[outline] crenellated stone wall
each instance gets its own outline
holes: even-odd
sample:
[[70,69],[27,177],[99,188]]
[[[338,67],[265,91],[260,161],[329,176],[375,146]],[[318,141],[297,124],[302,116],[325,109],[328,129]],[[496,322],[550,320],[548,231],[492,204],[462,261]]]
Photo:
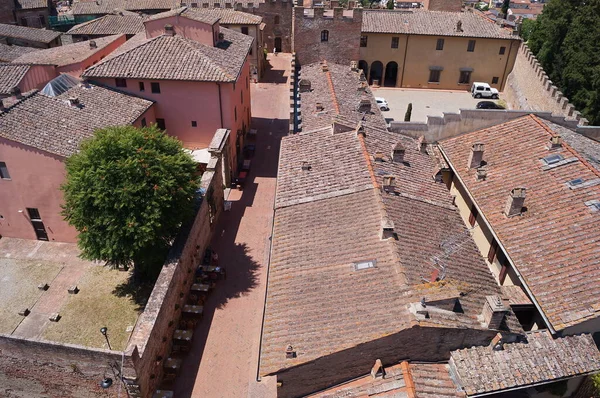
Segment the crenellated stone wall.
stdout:
[[560,115],[570,120],[576,120],[578,125],[586,126],[588,122],[575,108],[558,88],[550,79],[537,59],[533,54],[526,44],[522,44],[518,52],[512,72],[509,74],[503,97],[507,102],[510,108],[534,111],[542,111],[551,112],[555,115]]

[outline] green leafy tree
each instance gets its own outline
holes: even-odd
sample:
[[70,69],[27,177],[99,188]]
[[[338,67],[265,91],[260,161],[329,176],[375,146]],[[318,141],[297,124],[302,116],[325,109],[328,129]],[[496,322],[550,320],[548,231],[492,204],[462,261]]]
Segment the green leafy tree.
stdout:
[[501,13],[502,13],[504,18],[506,18],[508,11],[510,7],[510,0],[503,0],[503,2],[501,8]]
[[523,39],[524,41],[528,41],[529,39],[536,27],[536,20],[530,19],[524,19],[522,22],[520,29],[520,35]]
[[409,103],[407,107],[407,111],[406,111],[404,120],[405,122],[409,122],[411,118],[412,110],[412,103]]
[[395,4],[394,0],[388,0],[386,5],[387,9],[392,10],[395,8]]
[[62,216],[79,231],[78,242],[84,258],[92,260],[102,260],[113,266],[128,266],[133,264],[136,279],[142,281],[157,275],[164,259],[164,254],[181,226],[193,213],[193,200],[198,184],[196,165],[189,155],[183,151],[179,141],[165,134],[154,126],[140,129],[130,126],[106,128],[96,131],[94,137],[82,143],[79,151],[66,160],[67,177],[63,188],[65,199]]

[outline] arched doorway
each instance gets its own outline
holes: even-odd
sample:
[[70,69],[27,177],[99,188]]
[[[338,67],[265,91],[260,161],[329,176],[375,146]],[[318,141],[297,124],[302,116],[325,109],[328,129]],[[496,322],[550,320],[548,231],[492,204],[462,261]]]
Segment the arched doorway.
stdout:
[[374,80],[378,80],[378,84],[381,84],[382,75],[383,71],[383,65],[380,61],[376,61],[372,63],[371,68],[369,82],[369,84],[373,84]]
[[364,74],[365,78],[368,77],[368,64],[366,61],[362,60],[360,60],[358,64],[358,68],[362,70]]
[[275,37],[274,42],[274,46],[277,52],[281,52],[282,50],[281,51],[282,46],[282,42],[280,37]]
[[387,87],[396,87],[398,69],[398,65],[396,62],[392,61],[386,65],[384,86]]

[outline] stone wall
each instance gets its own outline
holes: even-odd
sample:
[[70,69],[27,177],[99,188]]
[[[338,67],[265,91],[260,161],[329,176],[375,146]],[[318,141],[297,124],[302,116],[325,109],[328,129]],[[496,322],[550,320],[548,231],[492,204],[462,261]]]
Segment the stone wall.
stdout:
[[[302,7],[294,7],[293,16],[292,36],[294,41],[292,51],[296,53],[297,61],[301,66],[324,60],[334,63],[349,65],[351,60],[358,61],[360,57],[359,51],[362,21],[362,8],[349,9],[345,15],[345,9],[338,7],[328,11],[321,7],[309,9]],[[322,31],[328,31],[328,41],[322,41]]]
[[584,118],[581,115],[549,78],[539,62],[527,46],[528,45],[522,44],[518,52],[512,72],[509,74],[503,97],[507,102],[510,108],[537,111],[542,111],[551,112],[556,115],[560,115],[566,118],[576,120],[579,125],[587,125],[588,121]]
[[482,129],[529,114],[534,114],[544,119],[573,130],[587,136],[600,135],[599,129],[593,127],[589,128],[584,133],[584,127],[578,126],[578,121],[560,116],[554,115],[549,112],[541,112],[522,110],[511,110],[501,111],[495,110],[461,109],[459,113],[444,113],[442,117],[434,116],[428,116],[426,122],[405,122],[395,121],[391,122],[390,127],[391,131],[407,135],[416,138],[423,136],[426,142],[433,143],[443,139],[453,137],[464,133],[476,131]]
[[[157,387],[162,375],[163,363],[171,349],[172,335],[178,324],[182,308],[187,299],[194,276],[195,269],[200,262],[212,238],[217,220],[223,209],[224,198],[222,165],[224,161],[213,153],[206,170],[202,177],[201,188],[204,193],[202,201],[192,224],[183,228],[174,245],[155,285],[144,311],[140,317],[132,334],[126,354],[131,355],[138,375],[137,379],[128,381],[131,386],[129,390],[131,396],[150,397]],[[221,138],[227,143],[228,134]],[[228,153],[226,149],[222,153]]]
[[[281,40],[281,51],[288,53],[292,51],[292,18],[293,0],[266,0],[260,3],[256,0],[256,7],[250,5],[251,3],[232,3],[236,10],[261,16],[265,25],[263,32],[263,40],[265,48],[270,52],[274,49],[276,37]],[[229,5],[225,4],[225,7],[232,7]],[[245,8],[244,4],[248,4]]]
[[288,369],[277,374],[277,381],[282,383],[277,392],[278,398],[299,397],[352,379],[359,375],[364,375],[369,373],[376,359],[380,359],[385,367],[406,360],[432,362],[448,360],[451,351],[461,348],[475,346],[488,345],[492,338],[496,335],[496,331],[488,330],[425,328],[415,327],[342,351],[337,352],[320,358],[303,365]]
[[[40,8],[42,9],[20,10],[15,10],[17,24],[35,28],[46,28],[49,22],[50,10],[49,8]],[[24,18],[26,25],[22,22]],[[43,17],[43,22],[42,20],[40,17]]]
[[458,0],[426,0],[422,2],[426,10],[435,11],[460,12],[462,7],[462,1]]
[[15,23],[13,11],[14,9],[14,3],[13,1],[9,1],[3,0],[5,1],[0,1],[0,23]]

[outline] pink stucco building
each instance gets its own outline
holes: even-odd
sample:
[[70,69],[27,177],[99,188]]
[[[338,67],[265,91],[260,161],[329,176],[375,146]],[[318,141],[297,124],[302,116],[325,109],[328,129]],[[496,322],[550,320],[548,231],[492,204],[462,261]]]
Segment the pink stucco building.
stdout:
[[250,67],[249,52],[253,44],[253,37],[220,26],[219,17],[199,9],[182,8],[155,15],[144,21],[145,31],[133,37],[103,61],[90,68],[82,75],[92,81],[115,88],[155,101],[156,124],[181,140],[186,148],[194,150],[208,148],[215,131],[220,128],[230,129],[230,153],[225,167],[226,180],[234,175],[241,160],[245,134],[249,129],[251,117],[250,92]]
[[27,92],[36,89],[40,89],[49,81],[56,77],[57,73],[53,65],[36,65],[20,64],[0,63],[0,98],[14,95],[16,89],[21,92]]
[[133,124],[137,126],[155,122],[153,102],[93,85],[76,85],[54,96],[49,96],[36,92],[19,97],[3,98],[0,113],[0,236],[67,242],[75,242],[77,234],[75,229],[68,225],[60,214],[63,197],[60,188],[65,176],[65,159],[76,151],[81,141],[92,136],[94,130],[108,126]]

